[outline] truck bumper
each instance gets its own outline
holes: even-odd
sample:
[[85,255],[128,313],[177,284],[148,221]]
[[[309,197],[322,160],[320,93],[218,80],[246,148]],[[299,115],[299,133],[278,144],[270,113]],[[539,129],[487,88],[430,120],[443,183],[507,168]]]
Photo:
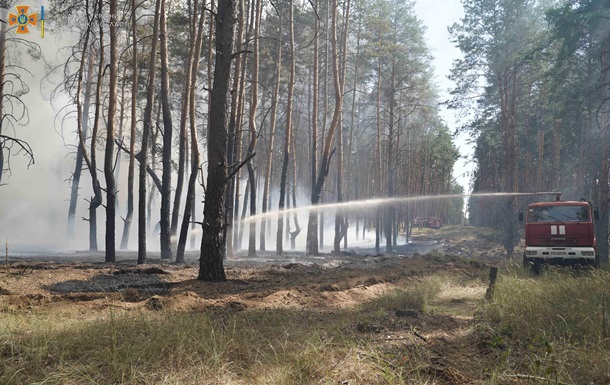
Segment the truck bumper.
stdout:
[[556,247],[552,248],[548,247],[526,247],[524,255],[527,259],[548,260],[589,260],[594,261],[596,256],[595,248],[589,247]]

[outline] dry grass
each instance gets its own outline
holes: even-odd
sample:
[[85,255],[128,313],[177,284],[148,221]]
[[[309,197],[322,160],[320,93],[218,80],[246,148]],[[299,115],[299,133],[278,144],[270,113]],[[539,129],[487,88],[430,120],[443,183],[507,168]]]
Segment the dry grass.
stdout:
[[[493,302],[483,302],[488,268],[469,257],[427,256],[424,260],[405,261],[400,270],[392,268],[382,276],[377,267],[360,270],[350,267],[331,271],[333,275],[316,281],[309,277],[296,286],[282,285],[272,290],[263,284],[291,280],[298,271],[300,276],[315,277],[325,272],[319,269],[278,269],[268,271],[264,282],[250,288],[245,280],[237,281],[227,291],[232,299],[212,307],[184,307],[153,310],[109,296],[107,300],[93,301],[86,308],[64,299],[55,304],[49,296],[45,306],[26,301],[22,307],[7,306],[0,294],[0,384],[299,384],[480,384],[610,384],[610,324],[610,275],[608,271],[550,269],[540,276],[531,276],[528,271],[517,266],[501,265]],[[301,297],[289,302],[290,306],[269,308],[230,307],[231,301],[264,301],[279,292]],[[494,237],[492,231],[447,227],[439,230],[456,242],[487,243],[479,237]],[[326,307],[308,299],[330,294],[347,300]],[[199,304],[201,296],[163,296],[166,301],[189,300]],[[199,295],[212,297],[213,285],[203,285]],[[399,311],[416,312],[417,316],[398,316]],[[366,291],[367,295],[349,296],[353,291]],[[259,295],[257,286],[268,290]],[[248,294],[237,297],[248,286]]]
[[0,384],[258,384],[356,383],[361,384],[403,383],[409,371],[406,367],[389,365],[381,353],[375,350],[371,342],[377,336],[357,330],[357,325],[383,321],[397,309],[418,309],[424,311],[430,301],[440,290],[439,279],[427,279],[420,283],[390,292],[356,309],[329,311],[293,310],[239,311],[212,313],[196,313],[163,311],[126,310],[110,306],[94,318],[52,310],[43,314],[32,311],[5,311],[0,314]]
[[96,317],[51,310],[43,314],[32,311],[3,311],[0,315],[0,384],[6,384],[297,384],[341,382],[375,384],[394,378],[390,383],[400,383],[400,376],[380,366],[376,353],[368,350],[367,337],[355,331],[355,324],[385,318],[382,313],[396,308],[420,306],[428,300],[424,296],[437,290],[423,284],[413,291],[405,289],[385,295],[358,310],[338,310],[332,313],[301,310],[244,311],[215,313],[193,313],[165,311],[124,310],[110,306]]
[[607,271],[560,269],[551,268],[541,276],[532,277],[523,268],[511,267],[500,276],[493,301],[480,309],[480,326],[485,342],[491,353],[488,368],[495,378],[500,373],[524,373],[546,379],[551,383],[586,384],[584,383],[605,384],[610,380],[610,338],[608,326],[610,315],[610,275]]

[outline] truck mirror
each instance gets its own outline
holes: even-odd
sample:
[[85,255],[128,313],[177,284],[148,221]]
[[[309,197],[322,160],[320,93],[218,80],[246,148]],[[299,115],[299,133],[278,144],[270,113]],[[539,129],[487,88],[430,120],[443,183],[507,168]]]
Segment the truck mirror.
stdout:
[[524,218],[524,215],[522,211],[519,211],[518,216],[519,214],[519,222],[523,222]]
[[595,220],[599,220],[599,211],[598,209],[594,209],[593,214]]

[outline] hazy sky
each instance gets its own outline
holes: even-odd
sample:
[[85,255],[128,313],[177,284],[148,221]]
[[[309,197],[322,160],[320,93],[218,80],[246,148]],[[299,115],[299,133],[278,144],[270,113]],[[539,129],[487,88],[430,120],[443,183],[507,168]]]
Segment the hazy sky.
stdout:
[[[433,64],[435,68],[436,78],[441,94],[441,100],[445,100],[448,96],[447,90],[453,87],[452,82],[447,79],[454,59],[461,56],[460,52],[450,41],[447,27],[458,21],[464,16],[463,8],[459,0],[416,0],[415,9],[418,16],[427,27],[426,38],[434,59]],[[472,171],[473,165],[464,160],[459,160],[454,168],[454,176],[463,187],[468,193],[470,178],[463,174]],[[442,108],[441,115],[453,133],[457,127],[457,120],[453,111]],[[456,139],[456,144],[459,148],[461,155],[471,156],[472,146],[466,143],[467,135],[462,135]]]

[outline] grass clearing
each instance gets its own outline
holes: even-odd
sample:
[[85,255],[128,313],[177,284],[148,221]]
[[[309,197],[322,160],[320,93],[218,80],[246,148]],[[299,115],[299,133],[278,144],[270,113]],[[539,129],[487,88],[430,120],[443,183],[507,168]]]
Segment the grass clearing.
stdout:
[[307,378],[325,377],[326,373],[321,373],[318,362],[322,357],[330,358],[329,347],[338,339],[337,330],[326,332],[322,317],[315,314],[296,313],[291,311],[245,312],[227,315],[175,313],[126,312],[109,309],[106,314],[94,320],[65,324],[50,314],[43,320],[37,314],[3,315],[0,342],[2,358],[0,365],[0,384],[43,383],[149,384],[172,383],[202,383],[248,383],[259,378],[261,383],[301,383]]
[[[10,269],[0,273],[0,282],[7,292],[0,294],[0,385],[11,384],[249,384],[407,384],[420,385],[477,384],[610,384],[610,340],[608,336],[610,312],[610,272],[561,268],[547,268],[541,276],[534,276],[519,266],[501,263],[493,300],[484,302],[489,270],[485,263],[498,263],[499,256],[481,260],[470,251],[488,253],[479,246],[496,247],[477,235],[468,241],[470,229],[447,228],[440,229],[454,234],[447,244],[454,249],[412,258],[354,258],[343,267],[326,268],[296,264],[256,269],[232,270],[233,280],[220,284],[199,283],[186,268],[164,268],[173,275],[178,291],[130,302],[120,292],[79,295],[45,292],[43,287],[53,287],[62,282],[99,282],[113,273],[91,266],[84,272],[69,265],[28,271],[15,277]],[[159,300],[163,306],[147,307],[151,299]]]
[[588,384],[607,384],[610,379],[610,337],[608,333],[608,320],[610,316],[610,273],[602,270],[578,270],[563,268],[549,268],[542,276],[531,276],[524,268],[510,267],[499,276],[493,301],[481,307],[479,325],[486,347],[490,349],[490,359],[486,364],[495,378],[500,373],[522,373],[546,379],[551,383]]
[[[412,373],[419,377],[418,372],[404,362],[400,365],[392,364],[374,344],[378,334],[358,331],[356,325],[373,322],[384,323],[396,310],[411,309],[428,312],[429,304],[442,288],[441,280],[435,277],[427,277],[420,282],[391,291],[354,309],[301,310],[275,309],[271,310],[198,313],[162,311],[127,310],[110,306],[94,317],[68,319],[65,312],[51,310],[44,313],[29,311],[0,312],[0,384],[44,383],[49,384],[169,384],[199,383],[224,384],[295,384],[348,382],[369,384],[402,383]],[[426,354],[416,349],[410,355],[411,359]]]
[[404,310],[408,309],[420,312],[425,312],[429,310],[429,306],[430,300],[438,295],[442,288],[442,281],[440,277],[427,277],[420,281],[407,287],[399,288],[391,291],[379,297],[368,302],[362,306],[362,314],[374,314],[378,312],[394,312],[397,310]]

